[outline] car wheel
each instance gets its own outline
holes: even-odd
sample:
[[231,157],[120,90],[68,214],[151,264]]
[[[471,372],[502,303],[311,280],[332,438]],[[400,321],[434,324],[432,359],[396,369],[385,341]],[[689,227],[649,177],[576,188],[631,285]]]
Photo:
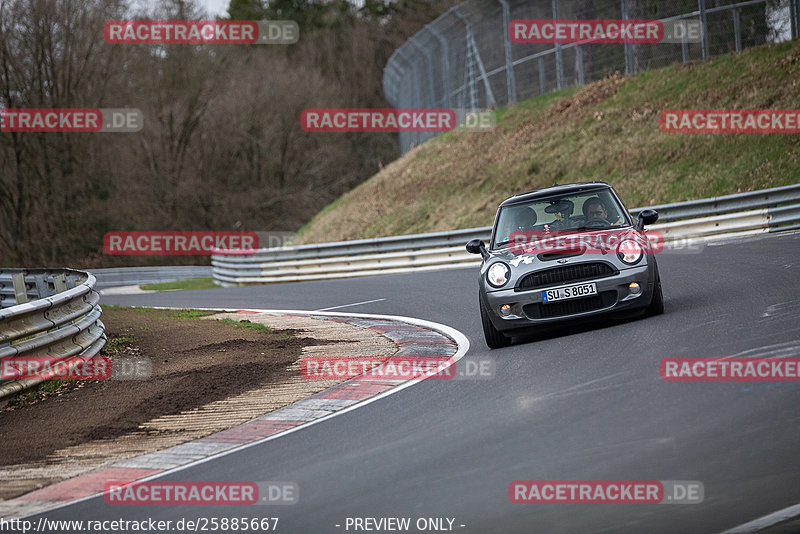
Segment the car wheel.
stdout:
[[646,316],[656,316],[664,313],[664,307],[662,287],[660,278],[660,274],[656,270],[656,277],[653,294],[651,301],[646,310]]
[[511,345],[511,339],[500,332],[492,324],[482,301],[480,301],[480,307],[481,319],[486,343],[489,348],[493,349],[505,347]]

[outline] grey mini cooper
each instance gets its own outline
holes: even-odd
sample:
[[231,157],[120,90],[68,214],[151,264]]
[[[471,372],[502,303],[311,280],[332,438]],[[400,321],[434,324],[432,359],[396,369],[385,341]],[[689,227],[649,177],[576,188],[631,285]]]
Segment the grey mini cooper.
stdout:
[[663,298],[659,273],[654,254],[658,251],[653,238],[645,233],[644,226],[655,222],[659,216],[654,210],[643,210],[634,222],[611,185],[598,181],[555,186],[511,197],[500,204],[496,215],[489,246],[476,239],[466,244],[467,252],[483,255],[479,279],[480,312],[487,346],[494,349],[510,345],[512,336],[520,335],[536,326],[592,317],[613,312],[640,311],[647,315],[663,314]]

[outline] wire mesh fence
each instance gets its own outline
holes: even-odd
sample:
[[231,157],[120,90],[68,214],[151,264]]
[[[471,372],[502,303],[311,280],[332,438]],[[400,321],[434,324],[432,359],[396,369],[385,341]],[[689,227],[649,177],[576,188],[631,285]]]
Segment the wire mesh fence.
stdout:
[[[384,69],[383,84],[387,99],[396,108],[452,108],[464,113],[493,109],[570,86],[583,85],[617,72],[632,74],[678,62],[689,62],[738,51],[748,47],[800,37],[800,0],[538,0],[470,0],[452,8],[420,31],[394,52]],[[638,42],[604,43],[595,42],[545,43],[513,42],[508,27],[514,20],[658,20],[665,23],[694,21],[702,30],[702,38],[694,40],[686,37],[674,42]],[[401,153],[433,137],[434,133],[400,132]]]

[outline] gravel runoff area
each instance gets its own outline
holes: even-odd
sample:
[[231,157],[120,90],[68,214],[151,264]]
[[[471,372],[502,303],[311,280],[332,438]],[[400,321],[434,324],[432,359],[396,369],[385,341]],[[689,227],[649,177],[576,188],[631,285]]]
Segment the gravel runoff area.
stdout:
[[[174,311],[109,308],[102,313],[110,341],[105,353],[112,358],[116,355],[147,357],[153,363],[153,377],[143,381],[72,382],[51,393],[11,403],[0,410],[0,432],[3,436],[3,453],[0,457],[0,503],[33,490],[101,468],[137,455],[153,452],[233,427],[305,398],[340,382],[302,379],[298,361],[305,356],[364,356],[387,359],[397,351],[397,344],[377,332],[347,323],[302,316],[281,316],[222,313],[203,317]],[[261,329],[253,324],[263,324],[271,329]],[[223,320],[246,321],[242,325]]]

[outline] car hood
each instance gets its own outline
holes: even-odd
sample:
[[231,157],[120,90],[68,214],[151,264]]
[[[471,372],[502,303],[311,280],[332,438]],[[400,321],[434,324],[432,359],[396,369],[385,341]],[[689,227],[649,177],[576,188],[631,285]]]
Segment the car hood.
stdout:
[[649,253],[655,252],[660,245],[656,236],[651,236],[632,227],[626,227],[617,229],[585,231],[559,232],[516,232],[510,246],[490,251],[490,256],[485,263],[488,265],[498,260],[503,261],[515,268],[521,264],[530,265],[534,263],[541,267],[558,265],[557,260],[567,260],[571,263],[576,260],[601,260],[615,254],[623,241],[633,241]]

